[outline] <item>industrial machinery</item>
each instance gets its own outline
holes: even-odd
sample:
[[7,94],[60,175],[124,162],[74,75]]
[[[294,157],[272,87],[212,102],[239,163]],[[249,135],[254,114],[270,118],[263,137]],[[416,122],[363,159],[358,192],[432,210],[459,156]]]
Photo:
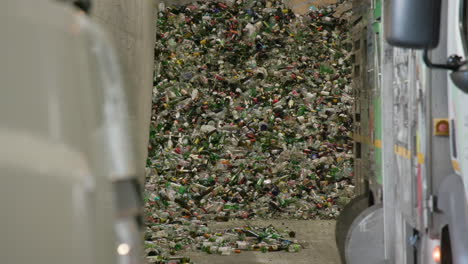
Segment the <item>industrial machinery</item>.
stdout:
[[354,1],[354,50],[355,128],[355,174],[358,197],[345,208],[337,223],[337,243],[344,263],[351,264],[397,263],[402,264],[453,263],[460,264],[468,263],[468,225],[467,178],[468,168],[466,139],[466,107],[468,80],[466,61],[468,37],[467,11],[468,5],[467,0],[431,1],[413,0],[370,0],[366,1]]
[[3,221],[0,230],[2,236],[0,254],[3,263],[36,263],[40,264],[59,263],[132,264],[141,263],[141,231],[142,225],[140,187],[136,170],[136,152],[133,148],[125,83],[122,79],[116,52],[103,30],[82,12],[68,4],[50,0],[7,0],[0,11],[2,39],[0,78],[2,83],[0,102],[0,168],[3,181],[0,188],[0,196]]

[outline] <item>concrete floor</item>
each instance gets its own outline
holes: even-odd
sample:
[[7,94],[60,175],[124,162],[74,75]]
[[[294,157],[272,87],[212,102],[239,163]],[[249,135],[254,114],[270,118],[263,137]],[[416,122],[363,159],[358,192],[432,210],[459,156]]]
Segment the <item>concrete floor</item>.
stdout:
[[243,252],[239,254],[233,254],[229,256],[212,255],[202,252],[186,252],[185,255],[191,258],[191,260],[198,264],[293,264],[340,264],[340,262],[334,239],[335,221],[273,220],[261,220],[245,221],[235,220],[227,223],[217,222],[210,225],[212,230],[236,227],[245,225],[264,226],[272,225],[278,229],[296,231],[296,239],[302,242],[306,247],[297,253],[289,253],[284,251],[263,253],[261,252]]

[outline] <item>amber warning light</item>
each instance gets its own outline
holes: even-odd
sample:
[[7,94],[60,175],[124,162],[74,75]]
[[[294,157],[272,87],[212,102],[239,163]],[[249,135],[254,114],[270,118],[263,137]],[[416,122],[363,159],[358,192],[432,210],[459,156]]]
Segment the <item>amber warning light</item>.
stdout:
[[434,119],[434,134],[437,136],[449,136],[449,123],[448,119]]
[[436,263],[440,263],[441,259],[441,250],[440,246],[436,246],[433,251],[433,259]]

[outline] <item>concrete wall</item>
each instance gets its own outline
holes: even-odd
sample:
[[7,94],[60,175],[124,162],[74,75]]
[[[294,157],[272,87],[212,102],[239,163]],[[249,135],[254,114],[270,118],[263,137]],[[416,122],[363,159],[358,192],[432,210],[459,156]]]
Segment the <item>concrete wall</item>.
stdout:
[[144,170],[146,163],[148,138],[149,134],[149,126],[151,115],[151,108],[153,81],[154,61],[155,24],[157,1],[149,0],[94,0],[92,14],[96,21],[103,25],[110,34],[113,39],[120,57],[123,68],[124,75],[129,87],[128,94],[130,98],[129,102],[131,118],[130,122],[135,138],[134,140],[137,153],[137,174],[144,180]]
[[143,183],[144,179],[144,170],[146,165],[147,151],[151,113],[154,64],[154,45],[155,41],[157,8],[160,2],[164,2],[168,5],[175,4],[183,4],[193,2],[190,0],[176,0],[172,1],[168,0],[138,0],[134,1],[126,0],[94,0],[91,15],[96,21],[105,27],[113,40],[119,54],[123,68],[124,78],[127,82],[129,88],[128,93],[130,100],[129,104],[130,110],[130,123],[132,131],[135,137],[134,142],[137,153],[137,172]]

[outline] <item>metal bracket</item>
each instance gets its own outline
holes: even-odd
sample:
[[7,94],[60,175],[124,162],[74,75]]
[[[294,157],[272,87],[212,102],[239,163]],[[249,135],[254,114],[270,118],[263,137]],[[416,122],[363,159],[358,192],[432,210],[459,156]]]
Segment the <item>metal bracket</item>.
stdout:
[[429,49],[425,48],[423,52],[423,60],[427,67],[432,68],[438,69],[442,69],[456,71],[463,63],[460,56],[456,55],[451,55],[448,59],[447,64],[438,64],[431,62],[428,53]]

